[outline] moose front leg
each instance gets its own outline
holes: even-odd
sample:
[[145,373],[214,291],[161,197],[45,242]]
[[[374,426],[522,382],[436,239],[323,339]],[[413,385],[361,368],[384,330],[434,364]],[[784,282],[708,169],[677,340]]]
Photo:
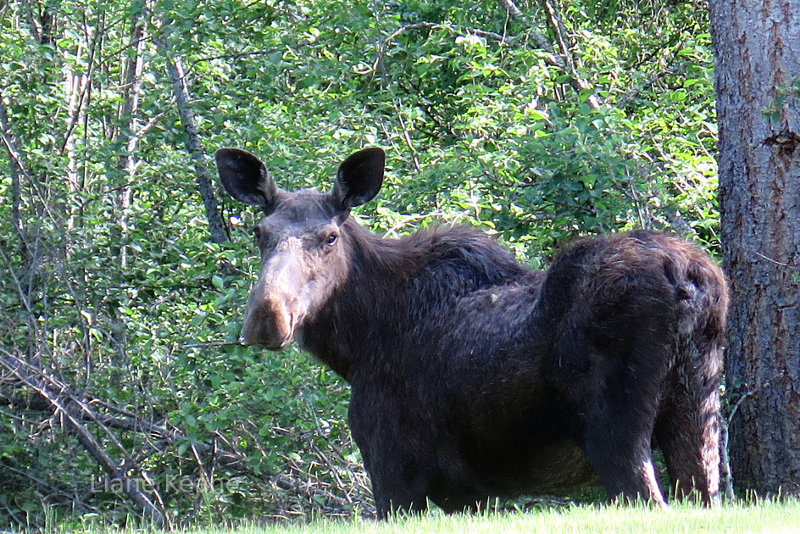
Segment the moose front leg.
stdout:
[[413,513],[425,511],[428,506],[430,484],[433,468],[431,453],[436,444],[422,443],[424,436],[418,436],[421,425],[408,422],[408,412],[398,408],[390,401],[376,403],[376,397],[380,397],[380,392],[352,388],[348,417],[353,437],[362,455],[365,468],[371,481],[378,519],[386,519],[392,512]]
[[428,498],[426,494],[426,481],[422,478],[421,473],[416,473],[409,478],[409,473],[402,474],[402,467],[398,465],[392,465],[392,462],[384,462],[381,468],[376,471],[368,471],[371,480],[377,515],[378,519],[385,519],[393,513],[407,514],[420,513],[426,511],[428,504]]

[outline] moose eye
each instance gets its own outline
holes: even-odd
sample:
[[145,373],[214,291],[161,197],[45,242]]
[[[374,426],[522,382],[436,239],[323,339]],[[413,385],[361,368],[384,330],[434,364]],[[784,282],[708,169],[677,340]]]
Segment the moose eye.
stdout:
[[326,245],[330,246],[334,244],[338,239],[338,234],[335,232],[330,232],[332,233],[328,234],[325,240]]

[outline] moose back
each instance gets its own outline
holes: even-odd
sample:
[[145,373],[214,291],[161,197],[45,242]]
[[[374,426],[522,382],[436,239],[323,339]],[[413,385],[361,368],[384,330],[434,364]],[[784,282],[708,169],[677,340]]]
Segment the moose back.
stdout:
[[372,483],[378,515],[383,518],[392,510],[421,510],[431,501],[448,512],[471,508],[491,497],[539,493],[562,493],[599,480],[612,499],[643,500],[664,506],[651,455],[653,443],[663,451],[672,485],[678,496],[695,496],[707,504],[718,500],[718,431],[721,346],[728,298],[723,273],[705,254],[683,240],[658,233],[638,231],[579,241],[561,253],[546,272],[530,270],[483,233],[460,227],[434,227],[400,239],[384,239],[366,230],[349,217],[350,209],[373,199],[382,185],[385,155],[379,148],[367,148],[341,162],[331,193],[280,190],[257,157],[238,149],[220,149],[215,156],[222,184],[235,199],[261,207],[265,215],[253,230],[261,255],[260,275],[248,298],[242,334],[246,342],[278,350],[295,340],[351,384],[349,423]]

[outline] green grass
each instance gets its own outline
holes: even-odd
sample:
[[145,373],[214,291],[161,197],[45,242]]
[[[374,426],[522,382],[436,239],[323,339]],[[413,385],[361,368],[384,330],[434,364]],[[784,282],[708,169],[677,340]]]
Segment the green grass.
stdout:
[[[516,513],[490,513],[475,515],[446,515],[434,512],[421,517],[397,518],[384,522],[365,520],[350,521],[321,519],[308,523],[282,522],[268,525],[244,524],[230,528],[192,528],[179,531],[188,534],[314,534],[374,533],[378,534],[401,533],[497,533],[508,534],[517,532],[554,534],[585,533],[677,534],[686,533],[754,533],[786,534],[800,532],[800,501],[792,500],[783,503],[767,502],[756,505],[729,505],[716,509],[706,509],[690,506],[677,505],[665,511],[645,507],[577,506],[556,510],[551,509]],[[113,530],[86,529],[86,533],[105,533]]]

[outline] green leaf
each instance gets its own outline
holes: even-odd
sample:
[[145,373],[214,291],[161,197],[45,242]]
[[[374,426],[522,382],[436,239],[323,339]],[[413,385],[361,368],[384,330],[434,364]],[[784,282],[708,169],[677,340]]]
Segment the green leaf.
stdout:
[[212,285],[217,289],[220,291],[224,291],[224,283],[223,278],[216,274],[212,276]]

